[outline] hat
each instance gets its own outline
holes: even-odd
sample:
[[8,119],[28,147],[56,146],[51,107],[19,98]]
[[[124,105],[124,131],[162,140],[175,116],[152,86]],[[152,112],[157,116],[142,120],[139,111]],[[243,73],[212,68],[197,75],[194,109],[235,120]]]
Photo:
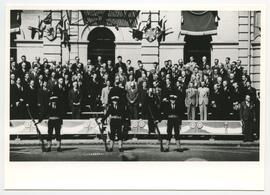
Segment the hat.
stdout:
[[51,102],[55,102],[59,99],[58,98],[57,96],[54,96],[50,97],[50,99]]
[[177,96],[175,95],[170,95],[169,98],[171,100],[176,100],[177,98]]
[[112,99],[110,100],[114,101],[118,101],[119,100],[119,96],[114,96],[110,98]]

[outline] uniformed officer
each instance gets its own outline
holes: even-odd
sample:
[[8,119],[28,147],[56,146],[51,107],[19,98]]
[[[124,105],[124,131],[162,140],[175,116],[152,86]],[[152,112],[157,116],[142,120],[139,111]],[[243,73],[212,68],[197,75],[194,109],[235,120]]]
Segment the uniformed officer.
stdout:
[[169,150],[169,146],[172,136],[172,131],[174,128],[174,137],[176,141],[177,149],[177,151],[182,152],[182,150],[180,144],[180,128],[182,121],[182,114],[183,108],[181,108],[181,106],[177,100],[176,102],[177,96],[173,94],[169,96],[169,101],[165,108],[164,112],[165,116],[167,119],[167,141],[166,146],[164,150],[164,152],[168,152]]
[[111,98],[112,104],[110,104],[108,110],[102,120],[102,124],[109,116],[110,118],[110,129],[111,131],[109,136],[110,140],[110,148],[107,150],[112,153],[115,140],[116,135],[117,135],[119,147],[119,151],[122,152],[123,150],[122,146],[123,142],[123,131],[122,131],[125,114],[125,110],[123,105],[121,104],[119,104],[119,96],[112,96]]
[[63,123],[62,116],[62,110],[60,105],[59,107],[59,98],[56,96],[52,96],[51,98],[50,96],[50,101],[49,105],[48,114],[49,118],[48,119],[48,138],[47,140],[48,144],[47,148],[47,152],[50,152],[51,150],[53,134],[53,130],[55,130],[55,134],[57,143],[57,151],[60,152],[61,152],[61,132],[60,134],[62,123]]

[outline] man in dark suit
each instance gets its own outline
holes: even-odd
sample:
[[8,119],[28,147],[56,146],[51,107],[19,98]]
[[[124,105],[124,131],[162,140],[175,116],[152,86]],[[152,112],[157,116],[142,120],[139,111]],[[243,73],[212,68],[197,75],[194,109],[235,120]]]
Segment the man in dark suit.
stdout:
[[72,83],[73,87],[69,92],[68,97],[69,101],[69,105],[71,109],[72,113],[72,119],[80,119],[81,109],[82,95],[80,89],[79,90],[77,81],[75,81]]
[[246,86],[244,90],[244,95],[249,95],[251,99],[252,102],[255,102],[256,100],[256,89],[251,86],[251,82],[249,81],[247,81],[246,84]]
[[244,138],[243,140],[244,142],[249,141],[253,141],[253,132],[254,124],[256,121],[255,112],[255,108],[254,104],[251,100],[250,95],[246,95],[245,97],[245,101],[242,102],[240,108],[240,118],[242,122],[242,127]]
[[77,55],[75,58],[75,64],[74,62],[71,66],[71,71],[73,72],[77,72],[77,69],[81,69],[83,66],[83,65],[80,61],[79,57]]
[[117,59],[118,61],[115,65],[115,73],[119,72],[118,71],[118,68],[121,67],[123,71],[123,72],[127,74],[127,67],[125,63],[123,62],[122,61],[122,56],[118,56]]
[[135,72],[135,79],[137,82],[139,78],[142,77],[143,72],[146,76],[147,75],[147,71],[143,68],[143,65],[141,60],[138,60],[137,64],[138,63],[139,70],[138,68]]
[[200,71],[201,70],[205,70],[206,69],[206,65],[208,65],[207,61],[207,57],[205,56],[202,57],[202,62],[199,66]]
[[38,91],[37,102],[38,102],[39,114],[39,118],[47,118],[48,116],[49,103],[51,92],[51,90],[50,92],[47,86],[47,82],[45,81],[44,81],[41,87]]
[[148,134],[155,133],[155,122],[159,121],[160,119],[159,104],[159,100],[156,94],[154,93],[153,88],[149,88],[147,97],[146,98],[146,107],[147,105],[146,117],[148,120]]
[[183,83],[179,81],[177,81],[176,84],[176,90],[177,100],[176,100],[180,105],[182,109],[182,114],[181,118],[183,118],[184,120],[185,116],[185,110],[186,112],[185,103],[186,91]]
[[231,93],[231,92],[228,85],[228,81],[226,80],[225,79],[222,83],[221,92],[221,97],[222,99],[221,104],[222,116],[222,120],[229,120],[230,118],[230,114],[232,111]]
[[67,101],[68,100],[67,95],[68,95],[66,90],[63,84],[64,82],[63,78],[61,76],[58,80],[58,81],[57,85],[53,88],[52,92],[52,96],[56,96],[58,98],[57,102],[58,100],[58,105],[59,109],[61,112],[61,118],[63,118],[65,116],[67,109],[68,106]]
[[160,77],[161,75],[160,76],[161,72],[164,72],[166,76],[166,74],[171,74],[171,68],[169,67],[169,63],[166,59],[166,61],[164,61],[164,67],[161,68],[159,74]]
[[255,125],[254,132],[256,135],[256,139],[259,139],[260,137],[260,92],[258,92],[257,95],[257,97],[255,101],[255,107],[256,121]]
[[29,105],[29,109],[31,113],[34,118],[37,118],[38,114],[37,103],[37,92],[38,92],[36,88],[35,89],[35,84],[34,80],[30,80],[29,86],[26,89],[26,103],[28,107]]
[[31,63],[30,62],[26,60],[26,56],[24,55],[22,55],[21,58],[22,61],[19,63],[19,69],[22,69],[22,64],[25,63],[25,68],[27,72],[31,69]]
[[233,115],[232,119],[235,120],[239,120],[239,113],[240,107],[240,103],[244,100],[243,93],[239,87],[237,82],[234,82],[233,84],[231,96],[231,100],[233,108]]
[[211,107],[212,115],[211,119],[214,120],[220,120],[223,119],[219,116],[221,116],[222,109],[221,111],[222,97],[222,93],[221,95],[220,91],[218,87],[218,84],[215,84],[213,88],[213,90],[211,94],[210,92],[210,97]]
[[25,119],[27,115],[26,112],[25,104],[26,96],[26,92],[23,86],[22,87],[21,79],[19,76],[16,80],[16,85],[14,87],[13,95],[12,99],[14,102],[15,109],[14,107],[15,113],[15,118],[18,119]]
[[182,122],[182,113],[183,109],[179,103],[180,102],[176,101],[177,97],[175,94],[171,94],[169,97],[169,101],[164,110],[165,117],[168,121],[167,122],[167,141],[166,146],[164,150],[164,152],[168,152],[169,151],[169,147],[172,136],[172,130],[174,130],[174,137],[176,141],[177,149],[177,151],[182,152],[182,150],[180,144],[180,129]]

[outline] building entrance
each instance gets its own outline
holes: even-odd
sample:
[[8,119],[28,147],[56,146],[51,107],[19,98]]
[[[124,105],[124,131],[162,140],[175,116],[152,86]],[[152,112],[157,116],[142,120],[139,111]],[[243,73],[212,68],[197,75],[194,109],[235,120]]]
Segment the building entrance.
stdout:
[[91,31],[88,37],[89,42],[88,45],[88,59],[91,59],[92,63],[94,63],[94,65],[97,61],[97,57],[100,56],[102,57],[102,61],[105,62],[110,59],[111,60],[114,62],[115,60],[115,37],[112,31],[107,28],[103,27],[97,27]]
[[191,56],[193,56],[196,63],[199,65],[202,63],[202,57],[205,56],[207,57],[207,61],[210,65],[211,59],[211,43],[210,43],[212,40],[211,36],[207,35],[208,36],[192,36],[186,35],[184,41],[185,39],[184,52],[184,61],[185,63],[189,62],[190,55]]

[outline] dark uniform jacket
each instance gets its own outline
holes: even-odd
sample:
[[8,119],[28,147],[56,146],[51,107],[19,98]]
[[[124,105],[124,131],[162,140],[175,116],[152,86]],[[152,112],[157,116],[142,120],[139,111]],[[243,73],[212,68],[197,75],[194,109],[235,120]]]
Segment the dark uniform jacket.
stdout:
[[109,105],[109,107],[107,111],[102,120],[104,121],[108,116],[111,116],[113,120],[114,117],[116,117],[120,120],[123,121],[125,116],[125,109],[123,105],[119,104],[119,103],[118,101],[117,108],[116,110],[115,107],[113,105]]
[[175,118],[177,117],[174,117],[174,115],[178,117],[177,118],[178,119],[182,120],[183,113],[181,112],[183,112],[183,108],[182,107],[176,100],[175,105],[174,109],[173,110],[172,105],[170,101],[165,105],[164,110],[164,117],[168,119],[173,118]]
[[111,101],[111,97],[115,96],[119,96],[119,98],[120,98],[118,103],[121,104],[126,105],[126,91],[122,88],[118,87],[120,86],[115,86],[113,87],[112,87],[108,95],[109,103],[109,104],[113,103]]

